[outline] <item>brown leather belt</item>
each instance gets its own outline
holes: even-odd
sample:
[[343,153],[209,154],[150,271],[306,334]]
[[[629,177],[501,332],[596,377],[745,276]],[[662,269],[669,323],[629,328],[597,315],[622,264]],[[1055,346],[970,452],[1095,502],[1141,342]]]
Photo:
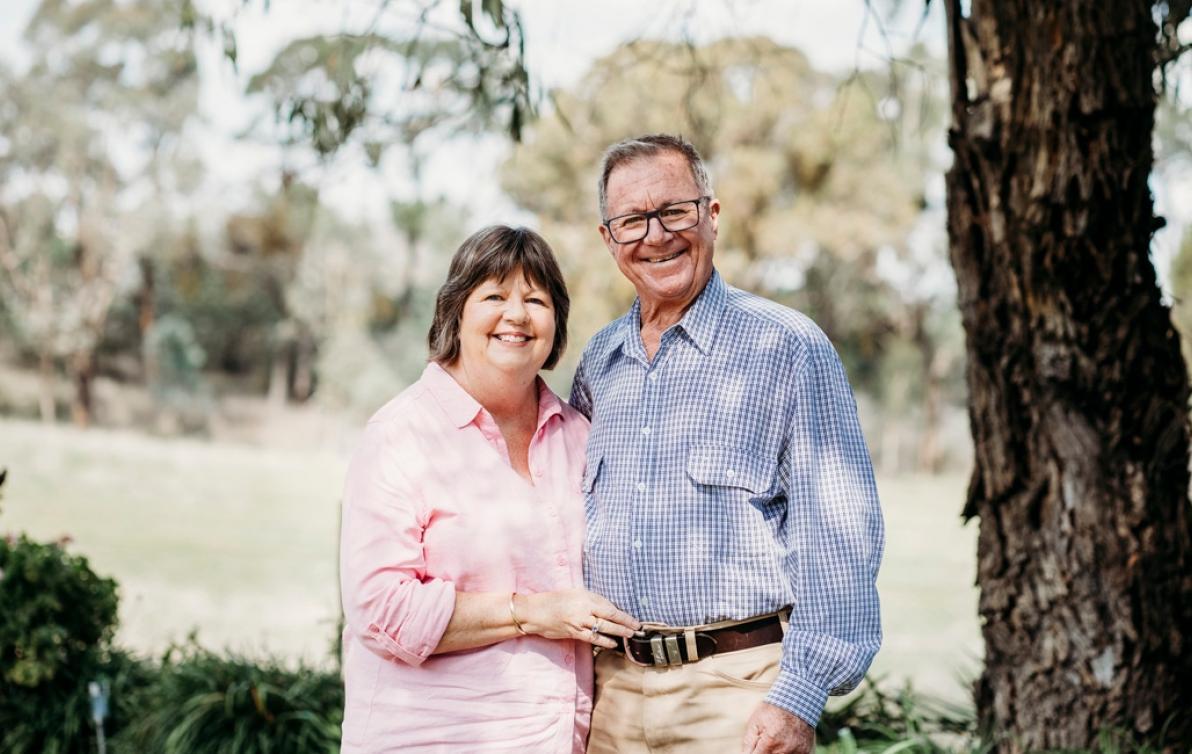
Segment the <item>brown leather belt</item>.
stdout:
[[632,662],[638,665],[660,667],[675,666],[696,661],[702,658],[779,642],[783,639],[782,619],[789,613],[784,611],[737,623],[719,624],[690,628],[661,628],[643,631],[637,636],[622,639],[621,645],[612,650],[623,654]]

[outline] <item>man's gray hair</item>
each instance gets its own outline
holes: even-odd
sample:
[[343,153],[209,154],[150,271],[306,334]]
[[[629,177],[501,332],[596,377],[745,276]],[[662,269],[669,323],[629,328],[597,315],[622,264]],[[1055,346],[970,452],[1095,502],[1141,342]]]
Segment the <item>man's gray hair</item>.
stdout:
[[702,158],[694,146],[682,136],[658,133],[644,135],[623,140],[612,145],[604,153],[601,164],[601,173],[598,184],[598,197],[601,220],[607,220],[607,187],[610,175],[616,167],[647,157],[651,157],[666,152],[678,153],[686,158],[693,178],[702,197],[711,195],[711,183]]

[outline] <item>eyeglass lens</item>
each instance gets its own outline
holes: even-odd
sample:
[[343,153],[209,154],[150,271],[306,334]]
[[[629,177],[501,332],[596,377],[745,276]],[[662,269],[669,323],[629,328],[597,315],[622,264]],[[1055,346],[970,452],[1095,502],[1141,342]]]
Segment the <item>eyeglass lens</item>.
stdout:
[[671,232],[686,230],[696,225],[699,220],[699,200],[674,203],[653,212],[623,216],[610,221],[609,228],[615,241],[623,243],[639,240],[648,234],[649,219],[656,218],[664,229]]

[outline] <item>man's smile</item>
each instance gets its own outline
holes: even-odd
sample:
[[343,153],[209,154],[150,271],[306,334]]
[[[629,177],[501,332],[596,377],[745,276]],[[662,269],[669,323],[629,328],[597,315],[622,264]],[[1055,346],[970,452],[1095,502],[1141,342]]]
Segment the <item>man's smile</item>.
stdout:
[[642,259],[642,261],[648,264],[661,264],[675,259],[686,253],[687,249],[684,249],[668,255],[659,257]]

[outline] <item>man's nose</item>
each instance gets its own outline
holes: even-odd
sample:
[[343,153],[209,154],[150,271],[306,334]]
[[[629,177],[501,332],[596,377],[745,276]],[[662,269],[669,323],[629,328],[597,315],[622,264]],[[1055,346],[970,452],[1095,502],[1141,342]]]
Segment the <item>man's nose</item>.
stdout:
[[669,239],[670,231],[666,230],[658,216],[647,217],[647,233],[643,240],[646,244],[656,244]]

